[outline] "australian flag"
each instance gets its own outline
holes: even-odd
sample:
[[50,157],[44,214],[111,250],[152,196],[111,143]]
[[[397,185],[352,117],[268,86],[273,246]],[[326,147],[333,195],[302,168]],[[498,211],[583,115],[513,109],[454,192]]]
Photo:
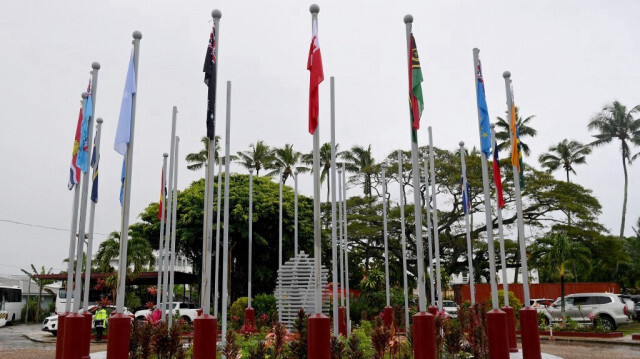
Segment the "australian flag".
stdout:
[[217,74],[216,55],[215,56],[216,48],[216,36],[215,27],[213,27],[211,32],[204,63],[203,72],[205,73],[204,82],[208,88],[207,113],[206,125],[207,127],[207,136],[210,140],[214,140],[215,136],[215,114],[216,92],[216,85],[217,83],[216,78]]
[[[469,213],[471,209],[471,205],[470,196],[471,198],[470,188],[469,184],[465,180],[464,178],[461,179],[462,197],[462,202],[465,214]],[[465,183],[466,185],[466,191],[465,188]]]

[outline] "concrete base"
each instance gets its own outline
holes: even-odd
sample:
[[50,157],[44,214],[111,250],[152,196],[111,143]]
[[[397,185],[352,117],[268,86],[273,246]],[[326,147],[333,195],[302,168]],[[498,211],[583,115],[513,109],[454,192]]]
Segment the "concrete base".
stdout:
[[339,335],[347,337],[347,330],[346,311],[346,307],[342,306],[338,308]]
[[307,340],[308,352],[308,359],[331,359],[330,344],[330,318],[324,315],[318,313],[308,317],[308,336]]
[[108,327],[108,333],[109,339],[107,343],[107,359],[129,359],[129,349],[131,329],[131,321],[130,317],[122,313],[117,313],[109,318]]
[[194,319],[193,324],[194,326],[193,359],[216,359],[217,323],[217,319],[209,314],[203,314],[205,315],[200,315]]
[[436,359],[435,332],[434,316],[429,313],[421,312],[413,315],[413,332],[414,354],[414,359]]
[[523,358],[526,359],[541,359],[541,355],[540,340],[538,328],[538,321],[537,310],[531,307],[525,307],[520,310],[520,321],[521,335]]
[[429,313],[434,316],[437,316],[439,311],[438,307],[433,305],[427,308],[428,313]]
[[86,320],[84,315],[76,313],[72,313],[67,316],[65,320],[64,343],[62,358],[67,359],[82,359],[82,355],[84,348],[85,330],[85,324]]
[[507,320],[506,313],[499,309],[493,309],[487,313],[487,327],[489,346],[489,354],[491,359],[509,359],[509,343],[507,333]]
[[91,332],[93,316],[90,312],[82,312],[85,319],[83,330],[83,342],[82,359],[90,359],[90,346]]
[[244,323],[244,329],[247,331],[254,332],[255,330],[255,310],[252,308],[246,308],[245,310]]
[[65,324],[65,320],[69,313],[63,313],[58,316],[57,332],[56,345],[56,354],[55,359],[62,359],[63,357],[64,338]]
[[506,324],[507,322],[507,335],[509,342],[509,351],[512,353],[518,353],[518,348],[516,334],[516,323],[514,309],[509,306],[505,306],[500,309],[506,313],[507,319]]
[[394,319],[394,311],[392,307],[390,306],[386,306],[383,310],[383,318],[385,327],[389,328],[393,325]]

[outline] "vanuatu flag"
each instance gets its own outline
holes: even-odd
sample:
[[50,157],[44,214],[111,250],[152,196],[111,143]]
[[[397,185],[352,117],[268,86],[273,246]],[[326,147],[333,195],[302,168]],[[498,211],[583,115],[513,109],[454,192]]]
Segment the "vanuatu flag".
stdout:
[[421,85],[423,80],[419,58],[415,40],[415,39],[411,33],[410,44],[409,61],[408,65],[409,89],[409,94],[412,130],[412,140],[417,143],[417,135],[416,131],[419,129],[420,119],[424,106]]
[[68,185],[68,189],[72,190],[76,184],[80,183],[80,175],[81,171],[79,167],[77,166],[76,161],[79,149],[79,145],[81,137],[81,130],[83,115],[83,111],[81,106],[77,123],[77,124],[72,153],[72,159],[70,169],[70,173]]
[[493,158],[493,176],[497,194],[498,200],[498,208],[504,208],[505,204],[503,193],[501,176],[499,164],[498,150],[497,143],[494,143]]
[[165,198],[166,194],[166,188],[164,183],[165,177],[164,171],[165,172],[164,168],[162,169],[161,180],[161,193],[159,203],[158,219],[162,219],[163,215]]
[[99,172],[98,168],[99,160],[99,155],[96,150],[97,134],[94,140],[92,155],[91,166],[93,169],[93,177],[91,195],[90,197],[92,202],[97,203],[98,201],[98,182],[99,176],[98,178]]
[[516,109],[515,105],[512,100],[511,115],[511,121],[510,128],[512,141],[511,144],[511,163],[518,171],[520,182],[520,187],[523,191],[525,187],[524,176],[524,172],[522,151],[521,144],[519,138],[519,131],[517,127],[517,122]]

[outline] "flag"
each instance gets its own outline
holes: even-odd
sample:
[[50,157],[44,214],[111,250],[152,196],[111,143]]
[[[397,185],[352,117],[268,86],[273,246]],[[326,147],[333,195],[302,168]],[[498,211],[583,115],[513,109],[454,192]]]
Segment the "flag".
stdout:
[[126,80],[121,106],[114,145],[114,150],[124,156],[126,153],[130,139],[132,107],[132,98],[134,93],[136,93],[136,82],[134,68],[134,63],[133,52],[132,50],[128,68]]
[[493,158],[493,176],[495,185],[498,198],[498,208],[504,208],[505,204],[502,187],[502,183],[500,170],[499,163],[498,150],[497,143],[494,143]]
[[79,148],[79,144],[81,135],[81,127],[83,116],[83,111],[81,106],[79,113],[74,141],[72,153],[72,159],[70,169],[70,173],[68,185],[68,189],[72,190],[74,186],[80,182],[80,168],[76,165],[76,161]]
[[490,121],[487,104],[486,102],[484,85],[480,60],[478,58],[478,62],[476,70],[477,103],[480,119],[479,127],[480,126],[481,149],[487,158],[491,155]]
[[97,132],[94,141],[92,155],[91,166],[93,169],[93,177],[91,195],[91,199],[94,203],[98,203],[98,180],[99,170],[98,172],[99,155],[96,149],[97,136]]
[[79,143],[79,149],[76,160],[76,165],[81,169],[83,173],[87,173],[89,166],[89,151],[88,142],[89,128],[89,124],[93,115],[93,107],[91,89],[91,84],[90,82],[87,91],[87,97],[84,102],[84,110],[81,128],[81,135]]
[[319,93],[318,89],[319,85],[324,79],[323,68],[317,28],[317,20],[314,20],[312,26],[312,36],[308,58],[307,68],[310,72],[310,82],[309,105],[309,132],[313,135],[318,125],[319,109]]
[[[463,204],[464,213],[467,214],[470,212],[471,208],[471,204],[470,197],[471,197],[470,188],[469,184],[465,180],[463,176],[461,179],[462,205]],[[465,189],[465,181],[466,183],[466,192]]]
[[161,175],[161,191],[159,203],[158,219],[162,219],[163,215],[163,210],[165,197],[166,195],[166,188],[164,182],[165,177],[164,170],[165,172],[164,167],[163,167]]
[[216,42],[216,36],[215,27],[213,27],[210,36],[205,58],[203,70],[205,74],[204,83],[208,86],[207,109],[207,116],[206,120],[207,132],[207,136],[210,140],[214,140],[215,136],[215,114],[217,77],[216,54],[215,56]]
[[417,143],[417,135],[416,131],[419,129],[420,119],[424,106],[421,85],[423,80],[417,48],[413,34],[411,34],[410,45],[408,77],[409,75],[409,93],[410,107],[412,126],[412,140]]
[[511,109],[511,120],[510,128],[512,141],[511,146],[511,162],[513,166],[517,168],[519,176],[521,190],[524,190],[525,185],[524,178],[524,172],[522,150],[520,141],[519,136],[519,130],[517,126],[517,119],[516,108],[515,104],[513,100],[513,90],[511,89],[512,104]]
[[125,182],[126,172],[126,154],[123,159],[121,175],[121,181],[120,196],[119,196],[121,207],[123,204],[123,199]]

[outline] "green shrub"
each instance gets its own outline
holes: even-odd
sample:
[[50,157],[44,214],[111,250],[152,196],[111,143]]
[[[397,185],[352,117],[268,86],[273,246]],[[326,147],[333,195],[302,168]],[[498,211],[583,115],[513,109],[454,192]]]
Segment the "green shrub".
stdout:
[[130,291],[126,293],[125,298],[125,305],[129,310],[133,311],[141,306],[141,302],[138,296],[133,292]]
[[234,316],[243,320],[245,311],[248,305],[248,298],[246,297],[240,297],[231,305],[229,313],[229,314],[232,319]]
[[276,301],[275,296],[271,294],[258,294],[253,298],[252,302],[252,306],[255,310],[256,317],[262,314],[266,314],[270,318],[277,312]]

